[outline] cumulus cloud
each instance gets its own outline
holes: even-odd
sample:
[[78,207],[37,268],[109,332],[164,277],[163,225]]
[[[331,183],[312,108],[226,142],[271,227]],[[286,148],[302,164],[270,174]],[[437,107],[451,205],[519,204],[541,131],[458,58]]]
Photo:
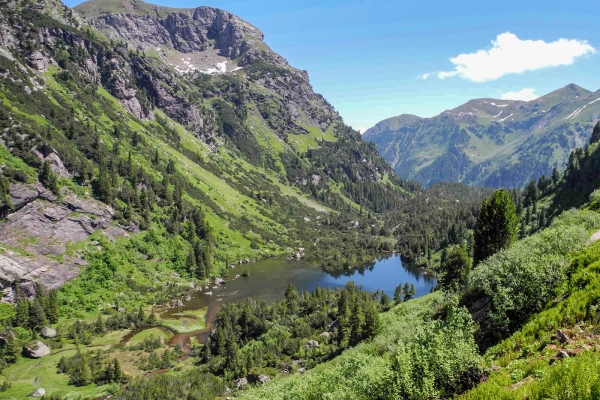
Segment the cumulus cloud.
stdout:
[[533,92],[536,90],[532,88],[525,88],[519,91],[514,91],[508,92],[501,94],[501,100],[513,100],[530,101],[538,98],[539,96]]
[[[507,74],[515,74],[546,68],[573,64],[576,58],[588,54],[592,54],[596,51],[586,40],[568,39],[561,38],[553,42],[546,42],[542,40],[522,40],[508,31],[497,36],[492,42],[492,48],[488,50],[480,50],[474,53],[464,53],[449,59],[455,66],[455,70],[439,72],[435,74],[440,80],[456,76],[475,82],[482,82],[495,80]],[[421,78],[426,79],[431,74],[422,74]]]
[[419,79],[423,79],[424,80],[428,79],[431,75],[430,73],[425,73],[423,74],[418,76]]

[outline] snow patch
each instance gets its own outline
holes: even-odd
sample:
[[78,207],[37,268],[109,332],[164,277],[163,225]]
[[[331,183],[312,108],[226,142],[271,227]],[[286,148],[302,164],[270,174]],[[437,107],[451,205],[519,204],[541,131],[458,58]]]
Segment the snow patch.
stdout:
[[502,110],[495,116],[494,117],[494,118],[498,118],[503,112],[503,110]]
[[566,119],[570,119],[576,117],[586,106],[585,104],[584,106],[575,110],[575,111],[565,118]]
[[511,114],[504,118],[500,120],[499,121],[499,122],[503,122],[504,121],[514,115],[513,114],[512,112]]
[[507,104],[496,104],[492,102],[488,104],[490,104],[498,107],[505,107],[509,105]]

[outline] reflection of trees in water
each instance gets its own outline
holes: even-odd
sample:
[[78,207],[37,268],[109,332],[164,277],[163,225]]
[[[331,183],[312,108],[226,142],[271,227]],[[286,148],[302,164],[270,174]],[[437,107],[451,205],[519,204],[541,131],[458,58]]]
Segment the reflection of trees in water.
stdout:
[[351,277],[357,273],[361,275],[363,277],[366,271],[372,272],[376,264],[375,262],[372,262],[367,265],[363,267],[354,269],[344,270],[336,270],[328,272],[327,273],[334,278],[339,278],[343,276],[347,277]]

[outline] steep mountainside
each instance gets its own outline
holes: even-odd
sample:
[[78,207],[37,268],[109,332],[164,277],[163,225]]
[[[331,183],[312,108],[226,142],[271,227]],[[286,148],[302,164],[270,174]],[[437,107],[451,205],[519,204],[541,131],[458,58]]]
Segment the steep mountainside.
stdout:
[[[292,252],[292,248],[313,246],[328,248],[342,242],[350,262],[341,257],[338,264],[348,266],[370,258],[388,238],[374,237],[371,231],[382,224],[377,215],[394,207],[402,196],[418,187],[399,180],[371,143],[363,142],[359,134],[345,126],[332,106],[312,90],[306,72],[295,69],[265,45],[261,31],[228,12],[205,7],[179,10],[149,5],[139,1],[92,1],[79,6],[76,13],[55,0],[43,2],[0,1],[0,163],[0,211],[5,218],[0,224],[0,283],[8,301],[12,300],[16,283],[31,296],[36,282],[52,289],[81,274],[93,252],[103,251],[102,240],[134,236],[148,230],[165,236],[176,253],[167,260],[160,256],[131,279],[124,277],[102,297],[110,299],[112,291],[139,292],[128,296],[135,303],[142,292],[147,301],[162,294],[161,283],[149,278],[157,267],[176,272],[184,279],[204,279],[224,272],[229,263]],[[145,274],[150,288],[133,282]]]
[[433,118],[420,118],[409,115],[403,115],[382,121],[365,133],[364,139],[375,143],[380,152],[402,178],[415,180],[426,186],[442,181],[454,181],[474,185],[498,187],[522,187],[530,180],[551,174],[553,168],[563,169],[570,152],[586,142],[593,125],[600,117],[600,91],[592,92],[572,84],[529,102],[486,99],[473,100],[455,109],[447,111]]

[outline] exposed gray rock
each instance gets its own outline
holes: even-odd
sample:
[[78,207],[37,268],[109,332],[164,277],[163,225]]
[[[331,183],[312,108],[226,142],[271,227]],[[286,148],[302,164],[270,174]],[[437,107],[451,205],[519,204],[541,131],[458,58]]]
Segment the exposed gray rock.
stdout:
[[42,337],[47,338],[52,338],[56,337],[57,333],[58,332],[54,329],[50,327],[44,327],[41,331],[41,333]]
[[214,279],[214,283],[217,285],[223,285],[227,282],[223,279],[218,277]]
[[568,337],[563,331],[559,329],[556,334],[559,341],[559,342],[564,343],[568,342],[569,338]]
[[558,358],[568,358],[570,357],[568,353],[564,350],[560,350],[557,355]]
[[38,342],[34,345],[29,347],[28,346],[24,346],[24,353],[27,357],[34,358],[41,358],[50,354],[50,348],[42,342],[40,341],[36,341]]
[[331,334],[329,333],[331,332],[322,332],[319,336],[323,338],[325,338],[329,339]]
[[44,146],[39,149],[33,149],[33,153],[38,157],[43,160],[49,162],[52,169],[59,177],[65,178],[69,178],[72,176],[67,169],[58,154],[55,150],[49,147]]
[[248,385],[248,381],[247,378],[243,377],[244,378],[240,378],[235,381],[237,388],[240,388]]
[[305,349],[317,348],[319,347],[319,343],[315,340],[309,340],[304,346]]
[[258,381],[263,385],[267,383],[267,382],[271,380],[271,378],[269,376],[265,375],[261,375],[258,377]]
[[31,52],[27,58],[27,62],[29,66],[38,71],[46,72],[48,67],[48,61],[44,55],[40,51],[34,50],[36,51]]
[[30,397],[35,398],[40,398],[44,396],[45,396],[46,392],[44,388],[37,388]]

